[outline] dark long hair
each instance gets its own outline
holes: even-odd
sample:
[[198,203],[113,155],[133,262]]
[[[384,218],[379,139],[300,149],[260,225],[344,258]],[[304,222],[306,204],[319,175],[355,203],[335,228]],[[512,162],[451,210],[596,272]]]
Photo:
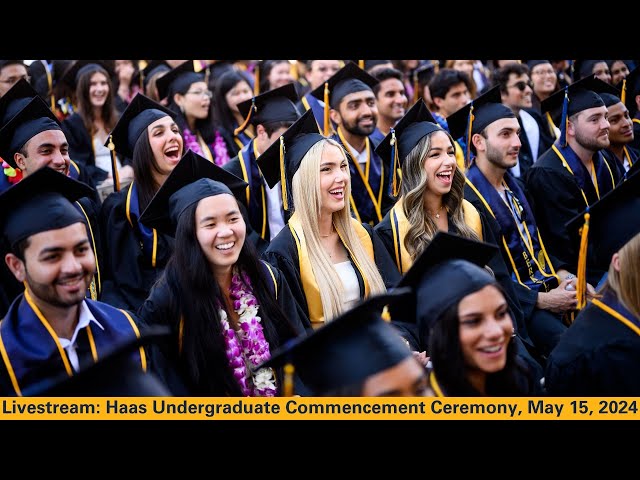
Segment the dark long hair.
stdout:
[[[170,291],[170,308],[176,321],[182,317],[184,322],[182,342],[182,364],[196,394],[219,396],[243,396],[238,383],[235,379],[227,357],[218,309],[218,303],[226,309],[220,288],[196,237],[195,215],[197,202],[186,209],[178,221],[175,239],[175,248],[164,273]],[[251,279],[253,292],[260,306],[260,314],[264,335],[272,352],[280,345],[278,332],[292,336],[297,334],[278,306],[269,284],[272,278],[265,278],[263,267],[251,242],[244,241],[236,266]],[[277,371],[278,386],[282,385],[281,376]]]
[[[466,368],[459,337],[459,318],[458,314],[459,300],[438,318],[429,333],[427,353],[431,358],[436,377],[447,396],[482,396],[471,384],[466,377]],[[519,363],[516,358],[515,342],[511,340],[508,345],[506,366],[500,371],[487,375],[486,392],[488,396],[520,396],[530,394],[528,385],[529,377],[525,366]],[[503,290],[498,283],[492,284],[504,295]]]
[[[195,132],[191,132],[194,134],[199,133],[207,144],[213,143],[215,139],[215,129],[213,119],[213,99],[209,106],[207,117],[203,119],[196,119],[195,124]],[[187,128],[191,130],[189,126],[185,115],[180,108],[175,102],[173,97],[177,93],[184,95],[190,89],[192,84],[190,84],[180,89],[171,88],[168,97],[168,103],[167,108],[176,113],[175,121],[182,132]],[[204,78],[200,81],[205,82]]]
[[118,119],[118,114],[115,106],[114,93],[114,86],[111,78],[109,74],[104,68],[97,66],[97,67],[82,75],[77,83],[76,92],[76,98],[78,113],[82,118],[84,126],[92,136],[95,132],[94,122],[95,116],[90,97],[90,85],[92,76],[96,73],[102,73],[106,77],[109,91],[106,99],[101,111],[102,119],[104,123],[105,130],[108,132],[112,131]]
[[166,174],[166,172],[162,172],[156,160],[150,143],[147,129],[145,129],[136,142],[133,152],[132,166],[137,189],[140,212],[144,210],[151,200],[160,186],[155,181],[153,177],[153,172],[160,174]]
[[235,119],[232,112],[227,104],[225,95],[239,83],[242,81],[251,86],[247,78],[242,74],[235,70],[231,70],[222,74],[215,82],[213,90],[213,98],[212,100],[214,112],[214,123],[218,129],[224,129],[232,133],[235,127]]

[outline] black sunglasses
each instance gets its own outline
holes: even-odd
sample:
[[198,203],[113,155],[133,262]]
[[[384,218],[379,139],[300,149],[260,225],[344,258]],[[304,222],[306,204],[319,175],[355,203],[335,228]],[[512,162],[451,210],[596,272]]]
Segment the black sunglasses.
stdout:
[[519,81],[508,87],[515,87],[519,89],[520,91],[524,91],[528,85],[532,90],[533,88],[533,83],[530,81],[527,82],[523,81]]

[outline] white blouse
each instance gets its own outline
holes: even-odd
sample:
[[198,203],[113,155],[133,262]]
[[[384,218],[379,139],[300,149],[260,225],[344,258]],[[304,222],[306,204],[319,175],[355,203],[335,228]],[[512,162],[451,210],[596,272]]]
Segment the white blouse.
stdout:
[[344,291],[343,312],[349,309],[360,301],[360,288],[357,276],[353,265],[351,261],[347,260],[347,261],[335,264],[334,265],[342,283]]

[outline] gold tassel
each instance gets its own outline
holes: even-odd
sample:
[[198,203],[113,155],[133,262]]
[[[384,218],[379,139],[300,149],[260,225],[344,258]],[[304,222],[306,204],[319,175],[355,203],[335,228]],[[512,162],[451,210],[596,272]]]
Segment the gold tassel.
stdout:
[[329,86],[328,82],[325,82],[324,95],[324,132],[324,136],[329,136],[330,132],[329,125],[330,127],[329,108]]
[[245,130],[248,125],[253,112],[257,110],[257,108],[255,104],[255,96],[252,100],[252,104],[247,115],[247,116],[244,121],[239,127],[234,130],[234,136],[236,136],[240,133]]
[[588,242],[588,238],[590,215],[589,213],[585,213],[584,218],[584,224],[581,230],[581,237],[577,270],[577,283],[576,287],[577,305],[577,309],[580,310],[586,306],[586,266]]
[[280,176],[282,197],[283,205],[283,209],[288,212],[288,203],[286,187],[285,168],[284,158],[285,154],[284,137],[280,135]]
[[385,305],[382,312],[381,317],[385,322],[390,322],[391,320],[391,316],[389,312],[388,307],[389,306]]
[[365,60],[358,60],[358,65],[360,69],[364,70],[365,68]]
[[467,148],[465,158],[465,170],[469,169],[470,161],[470,157],[471,145],[472,141],[471,138],[471,134],[473,122],[475,118],[473,113],[474,105],[472,104],[470,108],[468,125],[467,138]]
[[297,60],[290,60],[290,71],[292,78],[296,81],[300,80],[299,79],[299,73],[297,64]]
[[413,88],[414,86],[413,103],[414,103],[418,101],[420,97],[419,90],[418,74],[414,71],[413,76]]
[[394,152],[394,156],[392,164],[392,196],[397,197],[399,190],[398,171],[399,164],[398,151],[397,139],[395,134],[395,130],[391,129],[392,137],[390,143],[392,147],[395,145]]
[[621,102],[624,104],[626,104],[626,77],[623,81],[621,92]]
[[283,393],[283,397],[292,397],[294,394],[294,375],[295,369],[292,363],[288,363],[284,366]]
[[260,91],[260,65],[261,64],[257,63],[254,69],[254,96],[255,96],[259,95]]
[[118,171],[117,164],[117,158],[115,150],[115,145],[113,141],[112,135],[109,135],[109,140],[108,149],[110,150],[112,162],[112,171],[114,187],[114,192],[120,191],[120,184]]

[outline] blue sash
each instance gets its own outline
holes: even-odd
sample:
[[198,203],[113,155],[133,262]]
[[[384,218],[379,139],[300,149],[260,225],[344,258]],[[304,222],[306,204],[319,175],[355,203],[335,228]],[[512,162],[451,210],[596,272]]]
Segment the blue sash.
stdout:
[[248,189],[247,202],[249,213],[250,223],[263,239],[269,241],[270,238],[268,220],[268,214],[266,208],[266,192],[262,175],[256,161],[255,141],[251,140],[248,144],[244,146],[238,155],[241,165],[243,178],[249,185]]
[[608,164],[599,150],[593,158],[593,163],[596,174],[596,180],[598,184],[598,191],[597,193],[590,173],[570,146],[561,147],[557,141],[554,146],[560,154],[560,157],[565,160],[579,187],[585,195],[589,205],[594,203],[607,193],[611,191],[615,188],[615,180]]
[[[557,286],[558,281],[552,266],[541,243],[534,216],[524,194],[516,181],[508,171],[503,178],[510,191],[506,192],[507,198],[517,209],[517,213],[507,205],[497,191],[486,178],[474,162],[466,172],[467,182],[480,198],[501,227],[503,245],[509,257],[512,269],[511,275],[513,280],[533,290],[540,291],[548,291]],[[527,234],[523,235],[514,216],[518,214]]]
[[135,181],[133,181],[130,186],[127,196],[126,205],[127,218],[129,222],[141,243],[144,257],[148,264],[154,267],[156,266],[157,248],[157,230],[146,227],[138,221],[140,216],[139,203]]
[[[39,310],[26,295],[22,293],[12,304],[7,314],[0,324],[0,344],[2,352],[2,359],[11,378],[15,393],[21,396],[21,390],[47,378],[55,378],[66,372],[71,377],[74,373],[66,352],[62,347],[57,336]],[[105,329],[103,330],[91,324],[79,334],[79,338],[86,338],[90,346],[94,363],[120,345],[140,335],[137,327],[131,318],[123,312],[106,304],[86,299],[85,302],[96,319]],[[142,349],[135,354],[145,370],[146,368],[146,358]]]
[[368,142],[370,155],[367,164],[360,165],[356,159],[352,157],[352,153],[350,147],[344,144],[337,133],[331,137],[342,145],[351,159],[349,163],[351,180],[351,205],[355,218],[364,223],[368,223],[374,225],[381,221],[382,217],[381,213],[382,201],[383,195],[387,194],[388,186],[388,175],[385,171],[382,160],[374,151],[375,146],[369,138],[365,139]]

